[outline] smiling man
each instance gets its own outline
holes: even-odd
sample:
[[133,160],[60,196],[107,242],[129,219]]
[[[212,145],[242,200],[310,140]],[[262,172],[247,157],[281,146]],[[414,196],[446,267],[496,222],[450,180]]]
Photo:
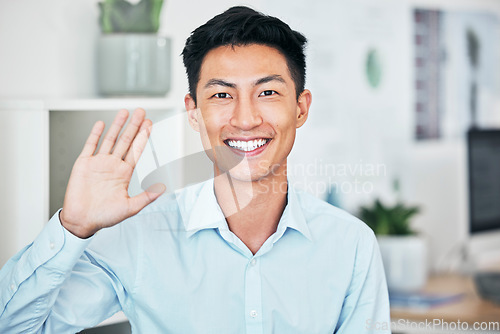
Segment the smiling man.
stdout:
[[195,30],[187,40],[183,53],[190,89],[184,100],[190,124],[199,133],[206,152],[213,163],[214,178],[172,194],[160,196],[165,188],[160,185],[132,198],[128,197],[127,190],[134,167],[145,146],[151,125],[143,110],[136,110],[122,136],[118,136],[128,117],[127,111],[120,111],[98,148],[98,142],[104,130],[103,122],[97,122],[72,170],[63,207],[49,222],[37,239],[10,260],[0,272],[0,332],[28,332],[69,333],[94,325],[122,309],[129,319],[134,333],[308,333],[388,333],[390,320],[386,284],[375,236],[365,224],[348,214],[294,188],[287,180],[287,158],[293,146],[296,130],[306,122],[312,99],[310,91],[305,88],[305,37],[278,19],[264,15],[246,7],[233,7]]

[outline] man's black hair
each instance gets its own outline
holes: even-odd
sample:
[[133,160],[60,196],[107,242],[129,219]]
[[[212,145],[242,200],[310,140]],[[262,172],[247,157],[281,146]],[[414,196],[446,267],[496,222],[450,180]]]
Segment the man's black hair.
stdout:
[[291,29],[287,24],[275,17],[265,15],[245,6],[235,6],[214,17],[203,25],[194,30],[187,39],[182,54],[184,64],[188,78],[190,93],[196,103],[196,88],[199,80],[201,67],[204,57],[210,50],[222,46],[240,46],[252,44],[262,44],[276,49],[283,54],[286,59],[290,73],[295,85],[297,99],[304,89],[305,83],[305,70],[306,66],[304,50],[307,39],[300,33]]

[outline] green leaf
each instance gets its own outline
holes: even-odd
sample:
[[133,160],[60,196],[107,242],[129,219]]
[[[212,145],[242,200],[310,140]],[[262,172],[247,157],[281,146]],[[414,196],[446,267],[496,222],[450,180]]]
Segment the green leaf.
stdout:
[[360,218],[378,235],[410,235],[415,233],[411,228],[410,223],[412,217],[417,214],[420,210],[418,207],[407,207],[402,203],[398,203],[392,207],[386,206],[378,199],[376,199],[372,206],[360,207]]
[[105,0],[99,3],[100,15],[99,19],[101,27],[102,33],[157,33],[160,23],[160,16],[163,0],[141,0],[136,5],[124,0]]

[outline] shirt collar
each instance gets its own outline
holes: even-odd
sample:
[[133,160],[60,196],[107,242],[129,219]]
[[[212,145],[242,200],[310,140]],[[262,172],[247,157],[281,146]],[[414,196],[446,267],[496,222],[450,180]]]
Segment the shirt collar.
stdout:
[[215,228],[228,228],[224,215],[216,199],[214,191],[214,183],[213,178],[201,184],[201,189],[197,197],[191,207],[189,217],[185,226],[188,238],[197,232],[201,230]]
[[[215,228],[224,229],[228,229],[227,222],[215,196],[214,189],[214,180],[210,179],[202,184],[197,197],[191,207],[189,217],[185,225],[188,238],[202,230]],[[288,227],[299,232],[312,242],[312,237],[295,190],[289,183],[287,198],[287,204],[278,225],[277,231],[278,239]]]
[[[278,232],[282,228],[284,229],[288,227],[293,229],[299,232],[312,242],[312,237],[300,203],[295,189],[288,182],[287,204],[280,220],[278,227]],[[282,225],[283,227],[279,226]]]

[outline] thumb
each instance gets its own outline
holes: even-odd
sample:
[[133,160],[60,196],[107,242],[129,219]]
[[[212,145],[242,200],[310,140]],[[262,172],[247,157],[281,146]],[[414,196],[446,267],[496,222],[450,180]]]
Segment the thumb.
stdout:
[[166,186],[161,183],[156,183],[147,188],[144,192],[131,198],[130,199],[130,210],[132,215],[136,214],[140,211],[146,206],[158,198],[166,190]]

